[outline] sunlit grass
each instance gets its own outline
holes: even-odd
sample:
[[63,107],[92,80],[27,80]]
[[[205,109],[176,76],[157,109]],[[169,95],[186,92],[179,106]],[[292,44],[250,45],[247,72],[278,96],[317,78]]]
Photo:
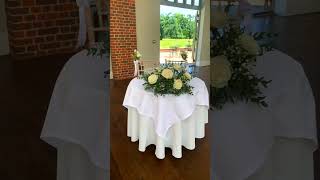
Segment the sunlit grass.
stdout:
[[193,39],[162,39],[160,42],[160,49],[164,49],[175,48],[175,47],[179,48],[183,48],[192,47]]

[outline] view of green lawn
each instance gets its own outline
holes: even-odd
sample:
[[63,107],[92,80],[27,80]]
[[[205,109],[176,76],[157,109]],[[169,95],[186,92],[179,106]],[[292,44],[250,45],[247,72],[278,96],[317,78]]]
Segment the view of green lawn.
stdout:
[[176,47],[181,48],[192,47],[193,39],[162,39],[160,42],[160,49],[167,49]]

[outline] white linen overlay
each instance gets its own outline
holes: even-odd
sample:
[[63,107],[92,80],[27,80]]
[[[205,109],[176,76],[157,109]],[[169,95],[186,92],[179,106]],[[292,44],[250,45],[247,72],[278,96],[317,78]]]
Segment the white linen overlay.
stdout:
[[194,87],[193,91],[194,95],[185,94],[178,96],[171,95],[161,96],[156,96],[151,92],[145,91],[143,86],[144,80],[135,78],[129,84],[127,88],[126,94],[124,99],[123,106],[127,107],[132,107],[137,109],[138,113],[144,116],[149,117],[153,120],[155,131],[160,137],[165,138],[168,130],[172,125],[178,122],[186,119],[191,116],[197,106],[205,106],[209,109],[209,98],[207,89],[204,82],[198,78],[194,78],[190,81],[190,85]]
[[212,164],[213,176],[218,177],[218,180],[243,180],[252,175],[266,163],[268,154],[272,151],[276,137],[297,138],[309,140],[311,149],[315,150],[318,144],[317,141],[314,97],[306,76],[301,65],[290,57],[279,51],[275,50],[265,54],[257,60],[256,72],[268,80],[272,80],[268,88],[263,91],[267,98],[268,108],[261,108],[254,104],[239,103],[235,104],[226,104],[222,110],[215,110],[210,112],[211,123],[210,124],[211,132],[212,159]]
[[109,63],[106,61],[107,57],[99,58],[91,56],[87,56],[87,51],[85,50],[73,56],[64,66],[57,80],[51,99],[43,129],[40,138],[58,149],[67,143],[75,144],[80,148],[87,153],[90,160],[94,166],[104,171],[109,171],[109,144],[108,131],[109,97],[108,93],[109,79],[104,77],[104,72],[108,69]]
[[77,47],[81,47],[84,46],[85,42],[86,42],[87,32],[86,20],[85,11],[86,8],[90,7],[90,4],[91,0],[76,0],[77,4],[79,8],[79,27],[78,40]]

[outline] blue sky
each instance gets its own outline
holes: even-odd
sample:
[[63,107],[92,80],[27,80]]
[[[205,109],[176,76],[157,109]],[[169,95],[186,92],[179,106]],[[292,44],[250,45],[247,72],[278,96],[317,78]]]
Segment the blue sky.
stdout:
[[180,13],[186,15],[196,15],[196,10],[181,8],[174,7],[161,5],[160,8],[160,12],[161,14],[165,14],[172,13],[172,14],[176,13]]

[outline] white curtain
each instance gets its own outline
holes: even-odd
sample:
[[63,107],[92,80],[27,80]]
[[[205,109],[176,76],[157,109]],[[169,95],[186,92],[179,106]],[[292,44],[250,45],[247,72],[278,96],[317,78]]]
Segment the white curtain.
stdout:
[[87,31],[86,26],[86,22],[85,9],[88,7],[90,7],[90,4],[91,0],[76,0],[77,4],[79,8],[79,27],[78,42],[77,47],[83,47],[86,41]]

